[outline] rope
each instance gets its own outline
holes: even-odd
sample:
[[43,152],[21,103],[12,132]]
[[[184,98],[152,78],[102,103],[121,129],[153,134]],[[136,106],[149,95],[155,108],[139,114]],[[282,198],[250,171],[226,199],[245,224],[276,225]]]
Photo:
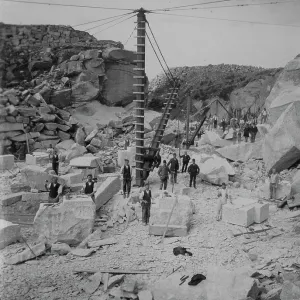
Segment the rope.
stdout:
[[136,30],[137,26],[136,25],[128,38],[124,44],[124,46],[127,44],[135,30]]

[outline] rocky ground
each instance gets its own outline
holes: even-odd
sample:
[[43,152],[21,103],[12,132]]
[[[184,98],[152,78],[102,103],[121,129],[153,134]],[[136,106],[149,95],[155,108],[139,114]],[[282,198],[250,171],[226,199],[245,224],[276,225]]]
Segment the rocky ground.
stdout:
[[[109,246],[104,246],[89,257],[77,257],[70,254],[63,256],[57,256],[50,253],[16,266],[6,266],[3,259],[11,256],[27,247],[25,243],[11,245],[0,251],[1,263],[1,282],[0,291],[1,299],[104,299],[101,288],[92,295],[85,293],[81,288],[86,282],[87,273],[74,274],[73,270],[100,269],[148,269],[150,274],[142,275],[127,275],[127,277],[136,279],[141,289],[150,288],[157,281],[166,277],[174,270],[181,266],[178,272],[191,275],[198,273],[206,274],[209,265],[223,266],[227,269],[233,270],[239,267],[250,265],[256,270],[263,269],[260,279],[267,291],[280,286],[283,280],[277,272],[294,274],[300,265],[299,251],[300,247],[300,226],[299,217],[292,217],[299,212],[291,212],[286,208],[282,210],[278,209],[275,203],[270,203],[270,216],[267,222],[263,224],[264,228],[266,224],[276,228],[262,233],[233,237],[233,233],[239,232],[239,227],[221,222],[215,222],[215,214],[217,194],[217,187],[202,182],[195,191],[193,188],[190,197],[194,201],[196,210],[193,216],[192,227],[187,237],[178,238],[166,238],[163,244],[160,243],[161,237],[149,236],[148,227],[144,227],[138,220],[129,223],[127,228],[125,223],[121,224],[115,223],[114,228],[108,228],[103,234],[102,238],[113,237],[117,238],[117,244]],[[256,197],[255,191],[231,187],[230,192],[233,198],[241,197]],[[118,193],[98,214],[110,214],[117,202],[124,198]],[[189,247],[194,256],[174,256],[172,249],[177,245]],[[37,241],[31,227],[22,227],[22,234],[30,246]],[[1,176],[1,193],[6,194],[9,187],[10,179],[7,173]],[[176,193],[181,188],[188,185],[188,179],[186,174],[179,174],[178,184],[174,187]],[[158,190],[159,182],[155,171],[150,178],[151,188],[154,192]],[[262,225],[254,225],[253,230],[261,229]]]

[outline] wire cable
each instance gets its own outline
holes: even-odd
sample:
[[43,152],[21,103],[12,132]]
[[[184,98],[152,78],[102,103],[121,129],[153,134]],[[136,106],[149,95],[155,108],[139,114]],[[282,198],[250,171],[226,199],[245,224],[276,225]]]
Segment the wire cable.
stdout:
[[94,8],[110,10],[115,10],[130,11],[134,11],[135,9],[118,8],[112,7],[93,6],[85,5],[66,4],[58,3],[45,3],[33,1],[29,1],[11,0],[1,0],[1,1],[14,3],[33,4],[43,5],[54,6],[74,7],[83,8]]
[[164,61],[167,68],[170,74],[171,78],[175,81],[175,79],[169,68],[167,63],[164,57],[155,37],[148,21],[147,19],[146,22],[147,23],[152,36],[159,51],[163,60]]
[[200,16],[182,15],[178,14],[166,13],[153,12],[153,14],[167,15],[181,17],[196,18],[201,19],[216,20],[234,22],[243,23],[254,24],[263,25],[276,26],[289,27],[300,28],[300,25],[286,24],[270,23],[254,21],[247,21],[231,19],[222,18],[206,17]]
[[200,7],[182,8],[174,9],[170,10],[170,9],[165,11],[174,11],[199,10],[206,10],[211,9],[209,10],[216,9],[224,8],[241,7],[255,6],[272,5],[285,4],[290,3],[294,3],[298,2],[299,4],[299,0],[295,0],[289,1],[288,0],[284,2],[278,1],[273,2],[255,3],[251,3],[228,5],[218,6],[204,7]]
[[137,27],[136,25],[128,38],[123,44],[125,46],[128,42],[132,36]]
[[156,51],[146,31],[146,37],[147,37],[154,52],[159,62],[161,67],[170,83],[172,83],[172,79],[169,76],[169,75],[166,71]]
[[123,20],[121,20],[121,21],[114,24],[108,27],[103,29],[103,30],[98,31],[92,34],[94,35],[96,34],[104,31],[121,23],[132,18],[136,16],[138,14],[134,14],[136,15],[133,15]]
[[[97,25],[87,29],[84,29],[84,31],[88,31],[99,27],[105,25],[119,20],[124,18],[126,15],[124,17],[124,15],[120,17],[119,17],[104,23]],[[131,12],[130,14],[132,14]]]
[[119,17],[131,14],[133,12],[129,12],[129,13],[118,15],[110,17],[97,20],[83,23],[80,24],[72,25],[72,27],[76,27],[80,26],[94,23],[110,19]]

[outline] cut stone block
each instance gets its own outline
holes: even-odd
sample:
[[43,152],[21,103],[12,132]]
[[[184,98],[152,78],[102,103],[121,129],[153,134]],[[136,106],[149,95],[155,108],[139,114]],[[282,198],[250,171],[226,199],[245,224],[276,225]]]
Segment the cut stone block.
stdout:
[[228,203],[224,205],[223,204],[222,218],[225,222],[242,226],[247,227],[254,223],[254,219],[255,213],[254,205],[248,205],[244,206],[238,205],[233,205],[229,203]]
[[95,194],[95,202],[97,210],[102,206],[108,202],[120,189],[121,188],[121,184],[120,177],[108,177],[100,186],[97,190]]
[[20,193],[17,193],[6,195],[5,196],[1,198],[0,203],[0,205],[5,206],[9,206],[13,204],[22,200],[22,196],[24,193],[22,192],[18,192]]
[[[167,237],[176,237],[187,236],[188,234],[188,230],[187,226],[173,225],[169,225],[167,231],[165,235]],[[152,235],[159,236],[163,236],[164,232],[166,228],[166,224],[150,224],[149,227],[149,234]]]
[[27,166],[21,170],[21,174],[22,174],[24,180],[31,188],[44,191],[45,189],[45,180],[48,180],[49,185],[51,183],[51,179],[54,177],[58,178],[58,183],[62,184],[63,186],[66,182],[61,178],[55,175],[51,175],[45,172],[46,168],[41,167],[36,165],[29,165],[31,166]]
[[45,165],[49,163],[49,155],[47,153],[39,152],[33,152],[31,156],[31,154],[26,154],[26,164],[31,165]]
[[38,132],[29,132],[29,133],[18,135],[11,138],[12,141],[19,142],[23,142],[28,140],[33,139],[40,137],[40,133]]
[[261,223],[268,219],[269,217],[269,205],[268,203],[262,204],[258,203],[254,205],[255,214],[254,215],[254,222],[257,223]]
[[127,150],[119,150],[118,153],[118,164],[121,168],[125,163],[125,159],[128,159],[131,166],[134,166],[135,164],[135,157],[136,151],[135,147],[128,147]]
[[83,175],[80,173],[71,173],[67,174],[60,176],[65,182],[68,186],[75,184],[81,184],[83,187]]
[[101,160],[99,157],[91,156],[83,156],[75,158],[70,161],[70,166],[74,167],[91,168],[97,168],[101,164]]
[[88,197],[83,196],[80,198],[74,198],[69,200],[65,200],[59,205],[54,207],[43,204],[40,205],[40,208],[35,217],[34,222],[34,229],[41,237],[45,237],[49,243],[61,242],[70,245],[77,245],[90,235],[93,229],[96,211],[95,203]]
[[22,201],[27,202],[31,201],[36,202],[44,203],[48,201],[49,193],[47,192],[37,193],[25,192],[23,193],[22,194]]
[[24,127],[22,123],[13,123],[5,122],[0,124],[0,132],[15,131],[21,130],[24,131]]
[[1,171],[6,170],[11,170],[13,168],[14,164],[14,156],[12,155],[0,155],[0,169]]
[[20,231],[20,227],[18,224],[14,224],[10,222],[0,219],[0,250],[11,244],[20,240],[21,236]]

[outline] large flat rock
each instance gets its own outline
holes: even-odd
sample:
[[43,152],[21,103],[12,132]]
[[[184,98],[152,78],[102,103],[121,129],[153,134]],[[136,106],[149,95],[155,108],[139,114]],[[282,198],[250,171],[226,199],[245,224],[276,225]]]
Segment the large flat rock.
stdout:
[[26,154],[26,164],[29,165],[44,165],[48,164],[50,160],[49,159],[49,154],[44,152],[34,152],[31,154]]
[[[277,189],[276,190],[276,199],[278,200],[282,199],[291,194],[291,183],[288,181],[281,181],[278,185]],[[270,184],[268,180],[267,182],[260,187],[259,186],[259,190],[262,196],[263,197],[267,199],[271,198],[270,197]]]
[[101,159],[99,157],[91,156],[80,156],[82,157],[77,157],[72,159],[70,162],[70,166],[75,167],[91,168],[95,168],[99,167],[100,163],[101,163]]
[[0,124],[0,132],[5,132],[16,131],[20,131],[18,130],[24,131],[24,125],[21,123],[13,123],[5,122]]
[[299,132],[300,128],[300,102],[294,102],[288,106],[278,119],[273,127],[265,137],[263,147],[263,157],[267,171],[269,171],[274,168],[279,172],[283,170],[288,168],[298,161],[300,156],[300,136]]
[[121,181],[119,176],[114,176],[116,177],[109,177],[105,179],[105,180],[100,186],[97,190],[95,194],[95,201],[97,210],[102,206],[105,204],[120,190],[121,186]]
[[3,206],[9,206],[13,204],[22,200],[22,195],[23,197],[24,192],[18,192],[20,193],[15,193],[6,195],[1,197],[0,200],[0,205]]
[[234,161],[238,161],[245,162],[250,159],[262,159],[262,142],[257,142],[255,143],[244,143],[232,145],[215,150],[219,153],[219,154],[228,159]]
[[223,147],[231,145],[231,142],[227,140],[223,139],[221,139],[219,135],[216,132],[212,131],[206,131],[204,135],[201,138],[199,142],[200,145],[204,145],[207,144],[211,145],[215,147]]
[[71,245],[77,245],[91,234],[94,226],[96,207],[92,200],[88,197],[83,196],[80,198],[73,198],[69,200],[64,200],[61,204],[54,206],[49,206],[44,204],[40,204],[40,208],[35,217],[34,222],[34,228],[37,234],[42,237],[45,237],[49,243],[61,242]]
[[13,168],[14,164],[14,156],[12,155],[0,155],[0,170],[2,171],[7,170],[11,170]]
[[20,227],[18,224],[14,224],[10,222],[0,219],[0,250],[13,243],[16,242],[21,239]]

